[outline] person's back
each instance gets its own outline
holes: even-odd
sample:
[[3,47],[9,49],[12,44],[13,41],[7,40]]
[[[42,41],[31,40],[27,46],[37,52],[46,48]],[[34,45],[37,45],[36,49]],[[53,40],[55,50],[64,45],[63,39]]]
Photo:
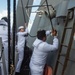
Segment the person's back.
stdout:
[[24,47],[25,41],[25,36],[20,34],[24,33],[22,32],[18,32],[17,35],[18,39],[17,46],[22,47]]
[[0,28],[1,32],[0,33],[0,37],[2,37],[2,41],[3,43],[7,41],[8,41],[8,25],[6,21],[2,19],[1,21],[0,19]]
[[[34,41],[33,45],[34,49],[31,59],[30,64],[31,74],[33,75],[37,75],[38,72],[38,75],[42,75],[43,73],[43,72],[46,62],[47,55],[49,51],[57,50],[58,48],[58,40],[55,36],[53,42],[53,44],[52,45],[45,42],[46,38],[44,38],[46,35],[44,33],[44,36],[42,35],[43,33],[40,32],[39,34],[40,34],[38,38]],[[43,36],[43,40],[41,40],[39,39],[40,35],[42,37]],[[41,37],[41,39],[42,39],[42,38]],[[41,72],[41,73],[40,74],[40,72]]]
[[[44,65],[46,61],[47,53],[48,52],[43,52],[43,50],[44,42],[38,39],[36,39],[34,43],[34,45],[36,41],[36,46],[34,46],[34,50],[31,58],[31,62],[35,64],[36,65],[35,68],[33,64],[30,64],[30,67],[31,65],[33,69],[38,71],[43,70],[43,66],[41,65]],[[40,69],[36,68],[39,67],[40,66]],[[44,62],[44,63],[43,64],[43,62]],[[39,63],[39,66],[38,65]]]
[[6,75],[8,75],[8,23],[7,19],[8,21],[7,17],[3,17],[0,21],[0,31],[1,29],[0,34],[1,39],[2,37],[2,42],[4,49],[4,53],[5,61],[6,71]]

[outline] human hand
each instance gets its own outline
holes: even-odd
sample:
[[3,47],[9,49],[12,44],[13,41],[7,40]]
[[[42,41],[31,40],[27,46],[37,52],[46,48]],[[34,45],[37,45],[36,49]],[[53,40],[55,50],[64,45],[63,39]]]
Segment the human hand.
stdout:
[[57,35],[57,31],[55,30],[56,29],[52,30],[52,36],[56,36]]

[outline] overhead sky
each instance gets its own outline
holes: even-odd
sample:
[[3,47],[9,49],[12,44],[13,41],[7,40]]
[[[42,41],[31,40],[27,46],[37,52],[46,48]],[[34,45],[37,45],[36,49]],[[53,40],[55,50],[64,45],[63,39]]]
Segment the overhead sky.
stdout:
[[[7,0],[1,0],[0,5],[0,14],[3,14],[5,10],[7,13]],[[13,9],[13,0],[11,0],[11,13]],[[7,16],[6,12],[5,15],[0,15],[0,19],[1,17],[2,16]]]
[[[1,0],[0,3],[0,12],[4,11],[2,10],[7,10],[7,0]],[[13,8],[13,0],[9,0],[11,1],[11,12]],[[15,1],[18,2],[18,0]]]
[[[33,5],[39,5],[41,0],[34,0]],[[32,10],[32,12],[35,12],[38,8],[39,7],[33,7]],[[35,14],[36,16],[36,13],[33,13],[31,15],[31,20],[32,18],[32,16]],[[33,18],[33,19],[34,19],[35,18]]]
[[[7,0],[1,0],[0,5],[0,19],[5,16],[7,16]],[[32,25],[33,22],[35,17],[36,13],[32,13],[30,17],[29,25],[30,23]],[[11,0],[11,23],[12,25],[13,17],[13,0]],[[33,5],[39,5],[39,4],[41,0],[34,0]],[[32,11],[35,11],[39,8],[37,6],[36,8],[32,8]],[[15,1],[18,2],[18,0]],[[30,25],[30,27],[31,27],[31,26]]]
[[[30,19],[29,22],[29,32],[31,28],[35,18],[36,14],[37,13],[31,13]],[[42,0],[34,0],[33,5],[39,5],[41,1]],[[39,8],[37,7],[33,7],[32,10],[32,12],[34,12]]]
[[[1,0],[0,5],[0,20],[3,16],[7,16],[7,0]],[[32,4],[36,5],[37,4],[38,5],[39,4],[41,0],[34,0],[34,3]],[[12,14],[13,6],[13,0],[11,0],[11,12]],[[33,8],[32,11],[35,11],[38,7],[37,8]],[[18,0],[15,1],[17,2]]]
[[[0,3],[0,19],[3,17],[7,17],[7,0],[1,0]],[[11,24],[12,26],[13,16],[13,0],[11,0],[11,8],[10,6],[11,10]],[[15,1],[17,2],[18,0]]]
[[6,12],[7,8],[7,1],[5,0],[1,0],[0,5],[0,20],[2,17],[7,15],[7,10]]

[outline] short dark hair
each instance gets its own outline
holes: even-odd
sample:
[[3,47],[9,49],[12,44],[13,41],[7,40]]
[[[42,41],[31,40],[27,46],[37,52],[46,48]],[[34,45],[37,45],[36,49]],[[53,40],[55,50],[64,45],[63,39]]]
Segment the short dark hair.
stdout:
[[44,38],[42,37],[46,37],[46,31],[44,30],[39,30],[37,33],[37,38],[41,40]]

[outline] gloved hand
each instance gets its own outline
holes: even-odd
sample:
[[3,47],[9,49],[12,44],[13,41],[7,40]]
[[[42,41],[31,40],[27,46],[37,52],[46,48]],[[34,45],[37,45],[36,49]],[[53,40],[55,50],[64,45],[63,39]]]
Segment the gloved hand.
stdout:
[[25,36],[26,38],[28,36],[28,32]]

